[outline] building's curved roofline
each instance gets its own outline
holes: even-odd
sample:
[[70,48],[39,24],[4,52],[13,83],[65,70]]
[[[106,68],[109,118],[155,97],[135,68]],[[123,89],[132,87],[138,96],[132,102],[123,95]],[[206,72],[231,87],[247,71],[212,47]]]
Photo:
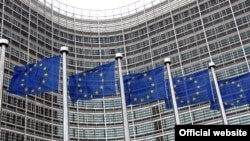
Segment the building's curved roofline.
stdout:
[[94,9],[88,8],[90,9],[85,8],[81,8],[74,6],[69,5],[64,3],[64,2],[57,0],[37,0],[42,3],[48,7],[61,14],[67,15],[67,16],[71,17],[72,14],[76,18],[92,20],[97,20],[114,19],[126,16],[132,15],[138,12],[140,12],[146,9],[154,6],[162,2],[167,1],[165,0],[137,0],[134,2],[127,5],[126,5],[111,9]]

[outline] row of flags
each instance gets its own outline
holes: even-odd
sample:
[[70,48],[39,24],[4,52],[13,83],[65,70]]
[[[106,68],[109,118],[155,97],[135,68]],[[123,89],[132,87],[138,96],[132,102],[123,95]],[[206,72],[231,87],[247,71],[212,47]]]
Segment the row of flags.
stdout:
[[[42,60],[34,64],[29,64],[25,66],[16,66],[14,69],[14,73],[9,86],[8,92],[14,94],[20,95],[37,94],[41,94],[46,92],[57,91],[59,87],[60,55]],[[166,106],[168,109],[173,108],[172,103],[169,84],[169,80],[165,80],[164,75],[164,67],[163,66],[141,73],[128,74],[123,76],[126,105],[138,105],[156,101],[162,99],[166,101]],[[116,95],[115,80],[115,61],[109,63],[99,66],[91,70],[75,74],[69,77],[68,90],[72,102],[76,102],[78,100],[89,100],[106,96]],[[173,80],[176,100],[178,108],[199,103],[210,101],[212,110],[220,110],[214,84],[210,78],[209,71],[208,69],[197,72],[184,76],[174,77]],[[227,109],[235,106],[239,106],[250,103],[250,87],[248,86],[250,83],[250,72],[239,76],[218,81],[224,107]]]

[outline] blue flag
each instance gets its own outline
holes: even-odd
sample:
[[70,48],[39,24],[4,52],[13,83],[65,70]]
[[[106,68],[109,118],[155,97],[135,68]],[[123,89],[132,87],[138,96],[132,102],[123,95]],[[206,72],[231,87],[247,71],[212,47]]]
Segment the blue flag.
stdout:
[[[223,103],[225,109],[228,109],[232,107],[246,105],[244,104],[249,104],[250,98],[250,73],[247,73],[242,75],[218,81],[218,83],[222,99]],[[211,100],[211,109],[216,110],[220,110],[219,104],[218,102],[217,95],[216,97],[215,95],[213,100]],[[214,89],[214,93],[216,94],[215,87]]]
[[40,94],[46,92],[54,91],[58,90],[59,86],[59,81],[60,61],[60,56],[55,56],[53,57],[44,59],[34,64],[30,64],[23,66],[16,66],[14,69],[14,73],[9,86],[8,92],[14,94],[20,95],[35,94]]
[[202,102],[209,101],[212,97],[211,83],[210,82],[209,72],[207,69],[198,72],[183,76],[173,78],[173,83],[175,91],[176,100],[177,104],[178,107],[182,107],[190,105],[197,104]]
[[69,77],[69,92],[71,99],[72,102],[76,102],[79,99],[84,100],[88,100],[97,98],[101,98],[104,96],[114,95],[116,94],[115,83],[115,61],[114,61],[107,64],[99,66],[91,70],[79,73],[76,74]]
[[142,73],[123,75],[124,81],[124,87],[126,100],[126,104],[129,105],[133,105],[142,104],[155,101],[166,98],[166,92],[164,76],[164,67],[159,67],[158,68]]

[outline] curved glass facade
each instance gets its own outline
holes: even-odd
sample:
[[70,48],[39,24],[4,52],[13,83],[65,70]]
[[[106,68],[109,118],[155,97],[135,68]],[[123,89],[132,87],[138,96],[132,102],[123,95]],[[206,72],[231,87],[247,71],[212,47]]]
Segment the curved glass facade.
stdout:
[[[6,93],[15,66],[35,62],[47,57],[60,54],[60,46],[69,46],[69,53],[67,57],[67,77],[77,72],[84,71],[108,62],[115,60],[115,53],[123,53],[122,66],[123,74],[145,71],[163,65],[164,58],[171,57],[171,70],[173,77],[192,73],[208,67],[208,63],[212,61],[217,65],[215,70],[218,80],[238,75],[250,71],[249,65],[250,51],[250,0],[191,0],[185,1],[165,0],[155,3],[145,4],[141,7],[128,8],[125,12],[121,11],[105,18],[98,15],[85,14],[85,12],[73,12],[64,8],[50,0],[0,0],[1,38],[9,39],[9,46],[6,50],[5,59],[1,122],[1,129],[0,140],[9,141],[56,141],[63,140],[63,110],[62,87],[62,77],[60,83],[60,91],[56,93],[47,93],[40,95],[30,95],[23,97]],[[118,91],[115,96],[106,97],[89,101],[79,101],[74,104],[68,99],[69,111],[69,136],[71,141],[81,141],[124,140],[122,113],[120,93]],[[173,109],[167,110],[163,99],[158,101],[138,106],[127,106],[130,135],[131,140],[140,141],[169,141],[174,140],[174,128],[175,122]],[[178,109],[181,124],[223,124],[222,118],[219,111],[211,110],[208,102]],[[250,124],[249,107],[246,105],[226,110],[229,124]],[[118,80],[117,69],[115,74]]]

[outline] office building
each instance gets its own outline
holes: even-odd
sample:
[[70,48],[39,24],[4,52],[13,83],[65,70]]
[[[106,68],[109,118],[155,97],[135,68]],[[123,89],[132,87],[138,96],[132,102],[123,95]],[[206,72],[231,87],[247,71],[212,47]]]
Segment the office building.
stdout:
[[[171,72],[173,77],[192,73],[207,68],[212,60],[216,65],[215,71],[218,80],[242,74],[250,71],[250,0],[164,0],[157,2],[144,3],[141,7],[134,4],[120,8],[99,11],[73,8],[55,0],[0,0],[0,17],[1,23],[0,37],[9,40],[9,46],[6,50],[5,59],[3,86],[0,140],[7,141],[58,141],[63,140],[63,110],[62,81],[60,81],[60,91],[36,95],[20,96],[6,93],[15,66],[26,65],[54,55],[59,55],[61,46],[66,46],[70,49],[67,58],[67,77],[78,72],[85,71],[105,63],[115,60],[116,53],[122,53],[122,68],[123,74],[141,72],[164,65],[164,58],[171,57]],[[88,101],[81,100],[73,104],[68,98],[69,114],[69,137],[71,141],[99,141],[110,140],[123,141],[124,137],[120,94],[118,91],[116,95]],[[173,141],[175,121],[173,109],[165,109],[165,100],[158,101],[146,104],[134,106],[127,106],[130,138],[134,141]],[[179,115],[181,124],[223,124],[220,111],[210,109],[209,102],[179,108]],[[248,105],[227,109],[226,112],[229,124],[250,124],[250,114]],[[165,75],[167,79],[167,69]]]

